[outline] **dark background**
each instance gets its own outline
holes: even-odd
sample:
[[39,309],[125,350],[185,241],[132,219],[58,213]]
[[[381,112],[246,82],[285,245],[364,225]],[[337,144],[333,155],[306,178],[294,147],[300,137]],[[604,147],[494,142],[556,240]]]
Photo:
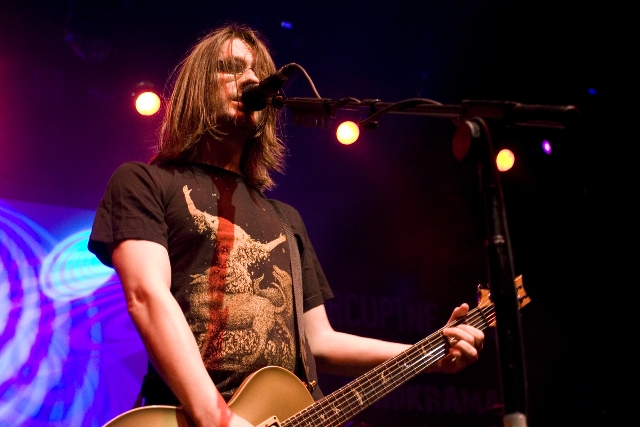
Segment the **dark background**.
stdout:
[[[522,311],[522,333],[528,383],[528,423],[533,426],[564,425],[608,426],[624,423],[628,409],[624,384],[633,355],[629,335],[620,331],[633,308],[629,293],[634,282],[626,277],[631,250],[627,233],[628,198],[621,190],[628,178],[617,165],[632,158],[632,142],[620,132],[634,122],[621,119],[619,101],[627,85],[621,62],[627,37],[620,16],[630,13],[610,6],[553,2],[463,1],[408,2],[390,1],[314,2],[238,2],[142,0],[82,1],[2,0],[0,12],[0,198],[95,210],[112,171],[125,160],[148,160],[153,150],[159,118],[139,116],[132,108],[136,84],[145,80],[162,92],[170,73],[190,46],[211,28],[228,21],[250,24],[268,38],[277,66],[294,61],[305,68],[323,98],[378,98],[387,102],[420,97],[454,105],[466,100],[497,100],[546,105],[574,105],[583,113],[580,122],[570,129],[508,129],[496,143],[509,144],[518,157],[514,169],[501,175],[516,273],[522,275],[532,303]],[[290,153],[286,175],[275,177],[279,187],[267,194],[296,206],[301,212],[326,273],[338,297],[327,308],[335,329],[413,343],[423,337],[392,324],[372,329],[340,318],[342,296],[353,295],[422,301],[436,306],[435,328],[444,324],[455,304],[475,301],[475,285],[487,282],[483,207],[474,163],[456,161],[450,149],[455,126],[450,120],[400,115],[382,116],[378,130],[364,132],[356,144],[344,147],[335,141],[334,130],[340,118],[360,118],[342,111],[329,130],[295,127],[285,110],[285,131]],[[499,388],[498,352],[494,331],[487,331],[487,345],[479,362],[458,375],[412,380],[414,384],[451,384],[459,388]],[[373,407],[357,418],[368,425],[491,425],[485,415],[385,411]],[[312,93],[303,77],[295,74],[284,88],[287,96],[311,97]],[[326,375],[323,387],[326,393],[347,380]],[[554,142],[553,156],[544,156],[538,147],[544,137]],[[293,29],[281,28],[281,20],[293,23]]]

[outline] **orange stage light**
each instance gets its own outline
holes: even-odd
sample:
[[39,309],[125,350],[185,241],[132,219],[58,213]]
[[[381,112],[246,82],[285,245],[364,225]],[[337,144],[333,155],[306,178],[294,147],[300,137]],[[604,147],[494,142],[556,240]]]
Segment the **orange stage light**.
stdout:
[[338,141],[345,145],[348,145],[353,143],[358,139],[359,135],[359,128],[357,124],[351,121],[345,121],[339,125],[337,129],[336,134]]
[[152,92],[144,92],[137,96],[135,103],[136,109],[141,115],[149,116],[155,114],[160,108],[161,102],[159,96]]
[[511,150],[507,149],[501,149],[496,158],[496,162],[498,170],[502,172],[506,171],[512,168],[515,162],[515,155]]

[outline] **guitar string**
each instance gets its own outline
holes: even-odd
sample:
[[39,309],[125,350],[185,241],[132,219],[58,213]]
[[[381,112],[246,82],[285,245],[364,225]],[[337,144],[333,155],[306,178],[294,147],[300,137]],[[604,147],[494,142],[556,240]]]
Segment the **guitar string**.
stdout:
[[[415,363],[413,367],[408,371],[407,369],[408,365],[395,363],[396,367],[400,367],[400,372],[396,369],[390,368],[390,371],[396,379],[394,380],[396,384],[390,384],[395,388],[406,381],[407,377],[410,379],[425,368],[445,355],[446,351],[446,344],[444,340],[436,350],[432,350],[428,358],[423,358],[422,362]],[[388,393],[386,386],[377,381],[374,382],[374,388],[370,387],[371,380],[374,375],[367,375],[362,382],[361,387],[363,387],[364,396],[367,400],[366,404],[363,404],[360,394],[356,394],[357,390],[353,392],[359,400],[360,405],[356,405],[356,409],[354,413],[358,413],[376,401],[381,397]],[[349,406],[348,409],[352,410],[352,402],[355,402],[355,399],[347,393],[342,393],[342,397],[350,398],[347,402]],[[474,316],[468,315],[466,323],[476,323],[479,318],[473,312]],[[414,349],[416,351],[405,353],[408,358],[412,352],[425,353],[415,346]],[[349,419],[344,412],[340,418]],[[363,383],[369,383],[369,390],[366,389],[367,385]],[[404,377],[398,382],[398,376]],[[374,399],[369,398],[374,393]],[[442,337],[436,337],[436,340],[441,338],[446,339]],[[478,326],[484,326],[478,323]],[[432,339],[426,341],[434,341]],[[381,389],[383,393],[380,393]]]
[[[359,412],[379,399],[371,395],[371,389],[366,390],[367,386],[366,381],[360,381],[364,383],[359,386],[365,393],[366,403],[361,403],[356,405],[356,401],[358,394],[355,399],[353,395],[356,393],[351,391],[347,392],[342,391],[333,395],[338,405],[331,405],[334,409],[334,410],[328,420],[338,424],[348,419],[354,414]],[[393,373],[394,369],[390,368],[389,370],[394,377],[390,382],[391,390],[404,381],[399,381],[397,373]],[[342,411],[336,411],[335,406],[341,407],[345,405],[349,405]],[[313,411],[309,415],[316,420],[318,418]],[[440,354],[434,354],[434,357],[440,357]],[[328,421],[325,418],[321,416],[322,421]],[[383,386],[382,389],[387,389],[389,386]],[[374,390],[379,392],[381,387],[375,387],[379,390]],[[326,408],[321,408],[322,411],[326,412]],[[357,405],[354,411],[353,406]],[[444,346],[440,349],[444,351]],[[403,372],[396,369],[395,370],[399,372]],[[325,407],[328,405],[320,405]],[[328,425],[335,425],[333,424],[325,424]],[[443,354],[443,351],[439,352]]]
[[[434,362],[443,357],[446,351],[446,343],[443,341],[437,350],[432,350],[430,356],[421,363],[416,363],[411,369],[414,373],[407,374],[407,364],[400,371],[401,376],[405,378],[411,378],[415,375]],[[356,413],[378,400],[378,396],[382,396],[388,393],[388,387],[384,386],[380,387],[379,383],[375,382],[375,388],[367,390],[369,392],[364,394],[367,399],[367,405],[362,404],[356,407]],[[390,368],[390,372],[394,373],[395,380],[395,384],[390,384],[395,388],[406,381],[406,379],[398,382],[397,368],[395,373],[393,368]],[[467,323],[474,323],[478,320],[477,316],[468,316]],[[353,402],[354,398],[345,393],[342,393],[343,397],[350,397],[349,402]],[[366,395],[371,395],[371,391],[375,392],[375,399],[371,399]],[[366,381],[370,382],[371,375],[369,375]],[[344,412],[341,417],[343,420],[349,418],[345,418]],[[349,403],[349,408],[351,411],[353,405]],[[384,393],[380,394],[380,390],[382,387]],[[407,358],[410,353],[415,353],[415,351],[406,354]],[[396,363],[395,362],[396,367],[401,366]],[[420,352],[418,348],[413,349]],[[434,341],[432,339],[426,341]]]
[[[308,407],[286,420],[282,425],[284,427],[293,423],[303,423],[308,421],[324,423],[329,422],[338,424],[320,424],[324,426],[338,425],[365,409],[378,400],[446,355],[448,348],[448,339],[441,334],[440,329],[406,351],[373,369],[373,370]],[[471,310],[465,317],[452,322],[444,327],[454,327],[460,324],[466,323],[484,330],[496,319],[493,304],[488,304]],[[417,357],[418,361],[411,364],[399,362],[399,359],[412,359]],[[371,387],[372,380],[382,375],[386,380],[373,382]],[[333,411],[329,412],[329,417],[325,417],[323,413],[327,412],[328,407],[333,407]],[[432,348],[424,358],[427,348]],[[326,404],[332,400],[336,403]]]
[[[421,361],[416,362],[412,370],[419,372],[441,358],[447,350],[445,342],[442,342],[441,345],[430,351],[428,357],[423,356]],[[375,381],[373,387],[369,387],[368,394],[373,392],[375,397],[383,395],[387,393],[387,387],[382,383]],[[475,314],[467,317],[467,323],[474,324],[480,319]],[[409,352],[408,351],[407,356],[411,353],[419,353],[424,354],[424,344],[421,349],[419,348],[414,348],[415,351]],[[407,369],[401,369],[402,376],[411,378],[415,374],[406,375]],[[367,382],[371,384],[371,376],[368,376]],[[441,337],[436,337],[437,341]],[[378,399],[376,398],[372,403]],[[482,326],[480,323],[478,326]]]
[[[362,403],[362,395],[355,390],[352,392],[345,392],[344,388],[327,397],[340,403],[340,399],[344,400],[341,406],[347,403],[349,412],[345,411],[336,410],[334,405],[333,417],[329,417],[329,421],[340,423],[350,418],[351,414],[357,413],[374,403],[380,398],[378,396],[381,387],[384,391],[383,395],[388,393],[386,385],[381,386],[377,381],[373,389],[366,390],[366,384],[361,384],[360,387],[367,401],[366,403]],[[440,346],[430,352],[431,356],[421,363],[416,364],[410,369],[416,371],[408,377],[411,378],[434,362],[443,357],[446,349],[445,337],[441,336],[435,338],[443,341]],[[393,386],[392,390],[406,381],[406,379],[402,381],[398,381],[398,372],[405,378],[409,375],[406,374],[408,365],[401,366],[396,362],[391,364],[396,366],[387,369],[392,376],[391,385]],[[463,321],[470,324],[477,323],[481,317],[484,324],[485,323],[483,314],[474,311],[467,316]],[[410,354],[418,352],[423,353],[416,347],[424,347],[427,341],[434,341],[434,335],[439,335],[439,331],[412,348],[414,351],[409,351],[403,354],[403,358],[407,358]],[[378,373],[381,369],[376,369],[369,374],[365,374],[362,379],[361,383],[371,382],[371,377]],[[309,415],[313,418],[316,411],[308,410],[302,412],[309,412],[307,419]],[[376,392],[375,399],[371,400],[369,397],[372,391]],[[352,407],[356,400],[360,404],[356,406],[355,412]],[[446,326],[449,327],[463,322],[454,322]],[[320,416],[320,421],[328,421],[324,417]],[[356,394],[355,399],[351,394]],[[348,388],[354,388],[352,384]],[[335,425],[333,424],[322,424],[325,425]],[[323,407],[328,405],[319,405]],[[300,415],[304,415],[301,411]]]
[[[413,369],[419,372],[444,355],[444,351],[446,350],[446,346],[443,340],[442,344],[439,348],[437,353],[434,354],[435,350],[431,352],[432,356],[422,363],[417,364]],[[349,393],[345,393],[344,390],[340,390],[339,389],[340,393],[335,393],[328,397],[334,397],[337,401],[341,398],[349,397],[349,400],[345,402],[349,404],[348,410],[353,412],[352,406],[355,401],[353,396],[349,396]],[[367,396],[371,394],[371,390],[370,388],[369,393],[365,393],[365,398],[367,398],[366,404],[361,403],[356,406],[356,413],[361,411],[368,406],[378,400],[377,398],[372,400]],[[335,412],[335,416],[329,421],[340,422],[345,421],[349,417],[347,412]],[[481,318],[485,319],[481,312],[480,313],[471,313],[467,316],[466,323],[475,323]],[[366,375],[362,378],[367,381],[360,381],[363,382],[370,382],[370,377],[373,375]],[[397,372],[391,372],[395,369],[389,367],[389,371],[395,375],[391,375],[397,377]],[[377,384],[373,390],[378,394],[380,388]],[[433,335],[428,339],[424,341],[433,341]],[[398,384],[392,384],[394,388],[405,381],[403,381]],[[386,394],[387,387],[383,385],[382,389],[383,388]],[[411,353],[416,353],[414,352],[409,352],[403,356],[407,356]],[[400,373],[401,372],[406,372],[406,369],[401,369]],[[391,382],[393,383],[395,381],[397,383],[397,379]],[[356,399],[361,396],[357,395]],[[313,412],[309,415],[313,416]],[[414,350],[418,350],[415,347]],[[398,365],[396,361],[395,365]],[[402,375],[405,377],[408,375]],[[366,386],[363,383],[362,386]],[[379,390],[375,390],[376,387]],[[481,316],[476,316],[478,314]],[[337,417],[339,419],[334,419]],[[450,324],[450,326],[454,324]],[[414,375],[413,373],[411,377]],[[379,371],[380,369],[376,370]]]

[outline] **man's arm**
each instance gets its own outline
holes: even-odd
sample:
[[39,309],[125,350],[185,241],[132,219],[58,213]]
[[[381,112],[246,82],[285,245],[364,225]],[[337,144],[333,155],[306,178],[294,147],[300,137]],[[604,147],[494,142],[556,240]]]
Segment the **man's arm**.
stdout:
[[112,248],[112,262],[122,284],[127,304],[128,311],[141,337],[153,365],[174,393],[197,426],[234,427],[250,427],[249,423],[232,412],[214,385],[205,368],[195,339],[177,302],[170,292],[171,276],[171,269],[167,250],[161,245],[153,242],[140,240],[124,240]]
[[[327,317],[324,305],[320,305],[304,313],[305,333],[319,370],[332,373],[356,377],[363,374],[410,347],[410,345],[390,342],[343,333],[333,330]],[[482,348],[484,337],[483,332],[469,325],[464,324],[454,328],[444,328],[443,335],[454,338],[448,355],[426,370],[428,372],[457,372],[478,359],[478,351]],[[465,316],[469,309],[468,304],[463,304],[454,310],[449,322],[459,317]]]

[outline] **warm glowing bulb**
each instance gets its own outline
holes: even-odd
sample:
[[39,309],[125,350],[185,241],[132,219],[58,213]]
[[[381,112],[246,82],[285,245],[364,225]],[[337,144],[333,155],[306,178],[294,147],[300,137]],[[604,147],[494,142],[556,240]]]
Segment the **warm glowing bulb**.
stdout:
[[496,162],[498,170],[502,172],[509,170],[514,165],[515,159],[515,155],[511,150],[507,149],[501,149],[496,158]]
[[351,144],[357,140],[359,136],[359,128],[357,124],[351,121],[346,121],[339,125],[337,129],[336,134],[338,141],[343,144],[347,145]]
[[136,109],[141,115],[145,115],[147,116],[155,114],[159,110],[160,106],[160,99],[155,93],[151,92],[144,92],[138,96],[135,103]]

